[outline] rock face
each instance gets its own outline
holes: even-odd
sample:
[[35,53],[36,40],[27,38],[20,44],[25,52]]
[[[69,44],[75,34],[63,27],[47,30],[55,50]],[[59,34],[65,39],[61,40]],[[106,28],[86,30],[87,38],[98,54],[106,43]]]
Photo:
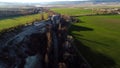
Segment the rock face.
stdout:
[[[17,41],[21,39],[15,39],[8,43],[9,44],[5,46],[1,51],[1,56],[0,56],[1,58],[0,59],[1,63],[6,63],[1,65],[0,66],[6,66],[5,68],[11,67],[12,68],[16,67],[21,68],[23,68],[25,63],[26,63],[26,58],[30,56],[33,56],[37,54],[43,55],[45,51],[45,47],[46,49],[45,45],[47,45],[46,41],[46,37],[45,34],[42,34],[37,33],[33,34],[22,39],[22,41]],[[5,67],[0,67],[3,68]],[[18,43],[15,43],[16,42]]]
[[[77,54],[76,50],[72,44],[73,40],[72,36],[68,36],[67,29],[69,23],[64,20],[65,23],[61,23],[61,29],[59,30],[58,31],[56,27],[50,26],[52,25],[50,21],[46,21],[39,23],[39,22],[29,26],[21,30],[23,31],[17,35],[6,42],[4,46],[1,47],[0,52],[0,68],[89,68],[90,67],[85,67],[86,65],[86,64],[81,57]],[[65,24],[66,22],[67,24]]]
[[37,54],[38,55],[28,57],[26,60],[26,64],[25,64],[24,68],[43,68],[42,65],[41,61],[42,61],[41,57],[42,59],[41,55]]
[[[45,32],[45,28],[42,27],[46,25],[41,24],[41,25],[38,26],[32,25],[21,30],[23,30],[23,31],[14,37],[12,38],[3,45],[0,50],[0,68],[24,68],[27,63],[27,62],[26,58],[27,59],[31,56],[35,56],[37,57],[33,57],[37,59],[33,61],[39,61],[37,60],[38,58],[39,57],[44,58],[42,57],[44,56],[39,56],[45,53],[47,42],[47,40]],[[29,66],[26,66],[26,68],[29,68]],[[40,55],[38,56],[37,54],[38,54]],[[43,61],[44,60],[40,61],[43,62]]]

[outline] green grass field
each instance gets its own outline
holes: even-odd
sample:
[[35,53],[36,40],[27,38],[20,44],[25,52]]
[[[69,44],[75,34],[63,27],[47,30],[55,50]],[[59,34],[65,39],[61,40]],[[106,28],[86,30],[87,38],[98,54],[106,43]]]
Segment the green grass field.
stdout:
[[[41,20],[41,14],[34,14],[32,15],[21,16],[9,17],[5,17],[0,19],[0,31],[5,30],[3,29],[7,29],[21,25],[25,25],[24,24],[33,22],[37,20]],[[45,13],[44,16],[45,14],[45,18],[47,18],[47,15]]]
[[[92,68],[120,68],[120,53],[119,55],[120,51],[120,15],[102,15],[98,16],[87,16],[77,17],[79,18],[81,22],[72,24],[72,25],[69,30],[70,30],[70,34],[74,36],[75,42],[74,42],[77,47],[82,55],[86,58],[89,63],[91,64]],[[59,9],[59,13],[60,11],[60,10],[62,11],[60,12],[64,14],[63,10],[64,9]],[[72,14],[76,14],[75,11],[73,10],[72,9]],[[68,11],[69,14],[71,11]]]
[[79,8],[52,8],[54,9],[50,9],[56,12],[64,14],[73,16],[74,15],[82,15],[89,14],[93,14],[92,10],[91,9]]
[[120,25],[120,15],[116,16],[86,16],[78,18],[83,22],[79,23],[73,24],[71,28],[71,33],[75,38],[75,43],[78,48],[82,54],[88,61],[93,67],[94,68],[119,68],[120,66],[120,53],[119,55],[120,51],[120,29],[119,31]]

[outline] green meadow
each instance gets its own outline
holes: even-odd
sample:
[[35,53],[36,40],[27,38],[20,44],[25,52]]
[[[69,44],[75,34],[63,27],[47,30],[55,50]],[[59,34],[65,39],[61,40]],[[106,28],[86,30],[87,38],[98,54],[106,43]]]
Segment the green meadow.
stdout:
[[[92,67],[93,68],[120,68],[120,15],[99,15],[95,16],[82,16],[77,18],[81,21],[78,23],[73,23],[70,28],[69,30],[70,34],[74,37],[74,43],[76,47],[77,47],[79,51],[85,58]],[[74,14],[76,15],[76,13],[73,13],[77,11],[72,10],[72,11],[73,12],[69,11],[66,12]],[[61,10],[61,13],[65,14],[63,9],[60,9],[59,8],[59,13],[60,11]],[[79,13],[81,13],[80,10]]]
[[[6,17],[0,18],[0,31],[5,30],[3,29],[8,29],[14,27],[18,27],[16,26],[27,24],[27,23],[31,23],[38,20],[41,20],[41,14],[32,14],[32,15],[18,16]],[[45,18],[47,18],[47,14],[43,14]]]
[[55,11],[56,12],[64,14],[73,16],[80,15],[93,14],[93,13],[91,9],[83,8],[52,8],[51,10]]

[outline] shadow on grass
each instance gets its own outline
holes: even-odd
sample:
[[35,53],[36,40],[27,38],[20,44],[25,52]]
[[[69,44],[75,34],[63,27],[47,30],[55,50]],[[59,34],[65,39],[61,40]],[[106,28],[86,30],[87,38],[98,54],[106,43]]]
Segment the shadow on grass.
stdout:
[[25,15],[16,15],[14,16],[8,16],[0,17],[0,20],[10,19],[14,19],[14,18],[23,16]]
[[78,18],[78,22],[76,23],[86,23],[83,21]]
[[76,25],[72,25],[69,29],[69,32],[71,35],[72,31],[93,31],[94,29],[86,27]]
[[10,19],[17,20],[14,18],[19,17],[30,15],[35,15],[33,14],[26,14],[28,15],[19,14],[19,15],[7,16],[0,17],[0,20]]
[[[94,43],[101,45],[108,46],[110,45],[103,43],[99,42],[86,39],[82,38],[79,38],[79,39],[83,40]],[[77,33],[76,37],[78,35]]]
[[[80,40],[80,39],[92,42],[97,43],[101,45],[106,45],[95,41],[88,40],[81,38],[77,38],[77,37],[78,36],[84,36],[82,35],[76,34],[78,35],[72,35],[75,36],[76,36],[75,38],[75,42],[74,42],[77,47],[82,55],[87,59],[88,63],[90,63],[92,67],[93,68],[115,68],[116,63],[115,62],[113,59],[101,53],[92,51],[91,48],[83,44]],[[74,25],[72,25],[70,29],[70,35],[71,34],[73,34],[71,32],[74,31],[80,31],[78,32],[83,31],[93,31],[94,29],[86,27]]]
[[80,43],[82,42],[76,39],[75,40],[75,44],[79,50],[82,55],[87,59],[88,63],[90,63],[93,68],[114,68],[115,64],[116,65],[115,61],[111,58],[100,53],[94,52],[88,47],[86,46],[82,43]]

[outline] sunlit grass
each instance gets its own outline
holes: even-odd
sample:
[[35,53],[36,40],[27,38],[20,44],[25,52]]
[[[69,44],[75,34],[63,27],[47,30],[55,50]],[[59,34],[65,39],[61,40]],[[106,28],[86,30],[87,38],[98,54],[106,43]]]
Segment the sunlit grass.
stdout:
[[50,9],[56,12],[69,15],[73,16],[74,14],[74,16],[77,15],[89,14],[93,14],[92,9],[79,8],[52,8],[54,9]]
[[[72,25],[69,30],[69,32],[73,37],[74,35],[74,39],[75,47],[76,45],[79,51],[87,60],[90,64],[91,64],[92,68],[119,68],[120,66],[120,53],[119,55],[120,51],[120,15],[99,15],[95,16],[82,16],[77,18],[82,22],[72,24]],[[91,14],[92,12],[92,11],[88,9],[88,10],[76,8],[55,8],[51,9],[53,10],[60,13],[65,14],[76,16],[75,15],[87,14]]]
[[[41,14],[34,14],[32,15],[20,16],[12,17],[4,18],[0,19],[0,31],[6,29],[7,29],[21,25],[28,24],[26,23],[31,23],[38,20],[41,20]],[[43,13],[43,14],[44,19],[48,19],[46,18],[48,17],[46,13]]]
[[120,66],[120,38],[119,39],[120,35],[120,28],[119,30],[120,26],[120,15],[108,15],[104,16],[104,15],[102,16],[89,16],[79,17],[79,19],[83,22],[79,23],[73,24],[70,30],[71,30],[71,31],[70,35],[71,33],[75,38],[75,42],[77,45],[75,46],[77,46],[79,50],[84,56],[93,67],[94,68],[119,68]]

